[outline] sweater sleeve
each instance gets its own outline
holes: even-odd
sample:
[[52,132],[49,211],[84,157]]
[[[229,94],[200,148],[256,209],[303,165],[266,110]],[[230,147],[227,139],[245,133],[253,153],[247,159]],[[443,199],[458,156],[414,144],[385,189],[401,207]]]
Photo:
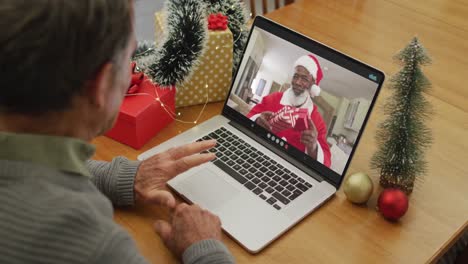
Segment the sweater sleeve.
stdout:
[[89,263],[97,263],[129,264],[148,264],[147,260],[140,254],[133,239],[124,231],[120,228],[114,228],[111,233],[106,235],[104,240],[96,250],[95,254]]
[[322,162],[325,166],[330,167],[331,165],[331,153],[330,148],[327,142],[326,136],[327,134],[327,130],[325,122],[324,122],[322,117],[318,111],[314,109],[314,110],[311,116],[313,122],[316,127],[318,135],[318,140],[317,140],[320,146],[322,153],[323,158],[323,162]]
[[[102,241],[101,246],[97,250],[97,254],[90,263],[99,263],[146,264],[148,263],[138,251],[134,242],[129,235],[119,228],[110,234],[106,236],[106,240]],[[183,256],[182,263],[187,264],[234,264],[235,262],[233,257],[225,246],[220,241],[214,240],[203,240],[191,246],[184,252]]]
[[[450,247],[446,253],[437,261],[437,264],[443,264],[456,263],[458,257],[462,254],[464,250],[467,250],[468,246],[468,230],[466,230],[462,235],[455,243],[452,247]],[[462,263],[461,261],[458,263]]]
[[204,240],[194,244],[187,248],[183,254],[182,259],[184,264],[231,264],[235,262],[233,257],[228,250],[220,241],[211,239],[212,240]]
[[140,162],[135,161],[131,161],[123,157],[116,157],[111,162],[107,162],[92,160],[87,160],[87,166],[92,176],[92,181],[99,190],[112,201],[115,206],[129,206],[134,204],[134,179]]

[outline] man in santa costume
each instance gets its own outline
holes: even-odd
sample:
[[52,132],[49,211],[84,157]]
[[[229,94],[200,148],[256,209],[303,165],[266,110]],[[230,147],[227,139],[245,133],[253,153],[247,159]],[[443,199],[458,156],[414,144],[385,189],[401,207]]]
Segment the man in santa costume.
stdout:
[[256,122],[256,123],[270,131],[273,129],[270,120],[275,114],[286,106],[307,109],[308,117],[308,129],[300,131],[291,127],[275,133],[278,137],[288,142],[292,146],[304,152],[313,159],[318,161],[328,167],[331,165],[331,156],[330,149],[326,141],[327,129],[325,124],[317,108],[312,101],[312,97],[318,96],[320,92],[319,84],[323,76],[323,72],[317,59],[312,55],[306,55],[299,58],[294,65],[294,74],[292,78],[291,87],[283,92],[276,92],[264,97],[261,102],[252,108],[247,117]]

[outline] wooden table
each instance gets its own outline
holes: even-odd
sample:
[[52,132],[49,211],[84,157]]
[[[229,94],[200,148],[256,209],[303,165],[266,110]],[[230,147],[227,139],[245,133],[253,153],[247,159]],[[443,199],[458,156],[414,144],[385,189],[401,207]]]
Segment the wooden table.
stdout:
[[[270,18],[381,69],[390,76],[398,70],[398,66],[391,61],[392,56],[416,35],[431,54],[434,60],[433,65],[424,69],[433,86],[427,97],[434,107],[434,115],[429,124],[433,131],[434,143],[427,153],[428,172],[418,184],[410,199],[409,212],[397,223],[386,222],[375,210],[377,190],[366,206],[356,206],[348,202],[341,189],[331,201],[314,213],[259,254],[251,255],[226,236],[224,241],[240,263],[423,263],[436,261],[468,226],[468,133],[468,86],[464,79],[468,72],[468,5],[461,1],[439,0],[380,0],[358,1],[345,0],[337,1],[303,0],[269,14]],[[139,205],[135,208],[124,210],[116,209],[115,220],[126,228],[136,240],[142,253],[153,263],[172,263],[176,262],[153,231],[152,224],[155,219],[168,217],[166,211],[154,206]],[[367,171],[372,176],[374,183],[378,185],[378,174],[369,168],[369,161],[376,148],[374,137],[377,124],[383,119],[381,107],[391,93],[384,87],[348,172]],[[94,143],[98,145],[97,159],[110,160],[113,156],[122,155],[135,159],[138,154],[193,126],[175,122],[166,128],[139,151],[134,150],[104,137],[96,139]],[[181,119],[194,120],[202,107],[196,106],[182,109]],[[200,120],[205,120],[221,111],[222,103],[209,104]]]

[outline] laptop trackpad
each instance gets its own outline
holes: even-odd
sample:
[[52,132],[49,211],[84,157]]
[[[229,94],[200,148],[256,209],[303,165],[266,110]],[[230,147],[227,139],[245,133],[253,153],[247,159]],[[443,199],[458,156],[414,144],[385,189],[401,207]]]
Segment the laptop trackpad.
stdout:
[[199,205],[205,209],[214,210],[224,205],[238,194],[239,190],[221,177],[217,175],[207,166],[206,168],[199,170],[194,174],[190,176],[185,180],[181,182],[177,188],[181,194],[186,195],[187,198],[194,203]]

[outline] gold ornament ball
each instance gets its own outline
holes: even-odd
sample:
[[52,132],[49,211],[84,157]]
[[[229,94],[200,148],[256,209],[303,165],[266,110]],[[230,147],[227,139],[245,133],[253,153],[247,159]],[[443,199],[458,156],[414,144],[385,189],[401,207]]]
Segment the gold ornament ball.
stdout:
[[364,173],[360,172],[351,175],[348,177],[344,184],[343,190],[348,200],[352,202],[357,204],[366,203],[372,194],[373,190],[373,183],[369,176]]

